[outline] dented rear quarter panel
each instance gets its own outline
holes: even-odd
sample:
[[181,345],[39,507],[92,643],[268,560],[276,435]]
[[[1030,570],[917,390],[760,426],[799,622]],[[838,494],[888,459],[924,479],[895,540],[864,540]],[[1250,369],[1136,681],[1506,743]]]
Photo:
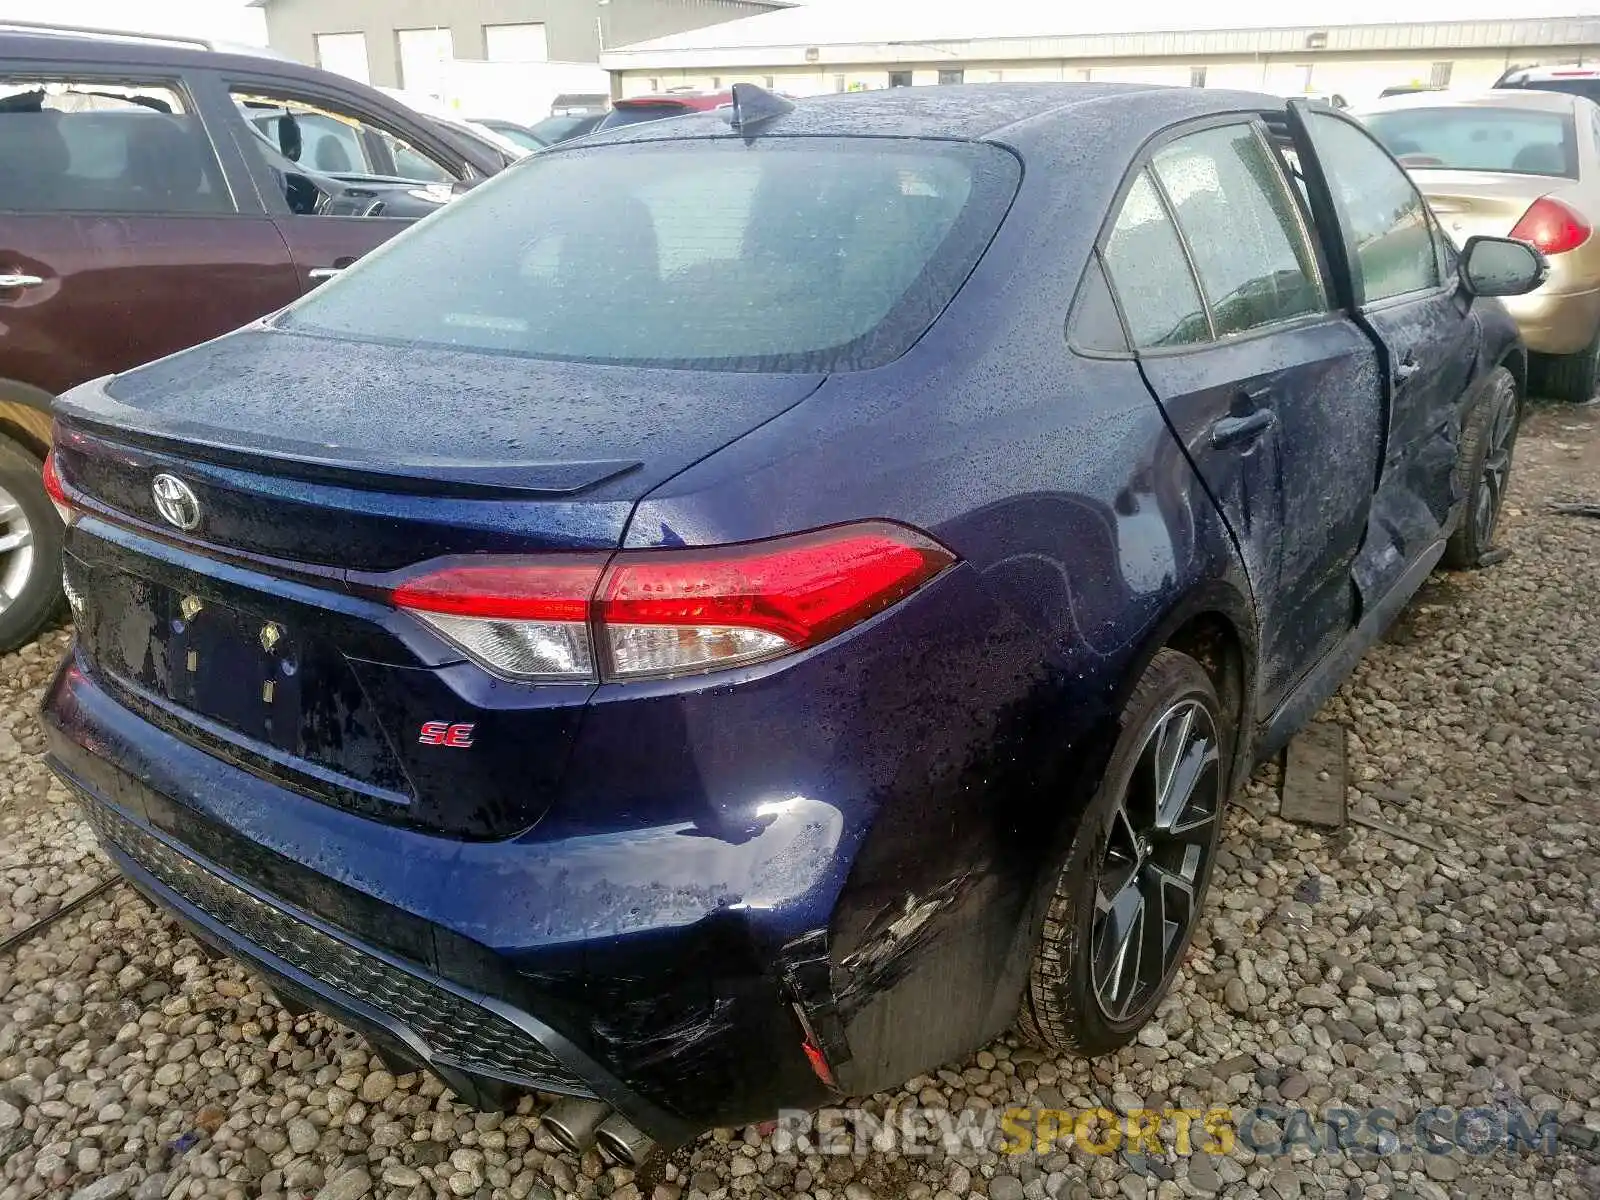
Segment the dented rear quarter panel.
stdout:
[[[929,531],[962,557],[960,565],[839,656],[806,688],[788,691],[806,663],[769,682],[776,696],[804,697],[786,717],[775,704],[742,720],[759,688],[678,690],[672,705],[637,706],[621,691],[596,693],[570,780],[576,807],[602,803],[620,782],[653,770],[656,784],[714,809],[804,781],[844,815],[837,870],[790,909],[749,915],[794,968],[815,960],[821,932],[829,977],[810,985],[814,1024],[838,1029],[831,1053],[846,1092],[870,1092],[965,1051],[1013,1020],[1046,895],[1113,743],[1122,694],[1174,626],[1200,609],[1224,613],[1253,658],[1255,627],[1249,590],[1226,530],[1132,361],[1081,357],[1069,348],[1064,328],[1099,222],[1081,214],[1103,212],[1146,130],[1086,124],[1070,138],[1013,130],[1026,175],[1006,224],[943,318],[908,355],[878,370],[831,376],[811,398],[651,492],[638,506],[625,543],[634,547],[751,539],[866,517],[890,517]],[[755,764],[736,746],[742,729],[769,734],[776,719],[787,730]],[[616,754],[623,729],[637,750]],[[707,754],[717,728],[728,749]]]

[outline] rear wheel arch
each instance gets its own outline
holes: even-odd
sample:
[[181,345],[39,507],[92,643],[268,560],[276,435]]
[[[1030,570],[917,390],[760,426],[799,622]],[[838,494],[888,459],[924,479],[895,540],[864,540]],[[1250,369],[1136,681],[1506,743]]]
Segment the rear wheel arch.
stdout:
[[[1236,750],[1249,752],[1255,713],[1255,691],[1257,676],[1257,644],[1254,606],[1245,595],[1223,581],[1215,581],[1191,591],[1148,631],[1123,673],[1112,708],[1119,712],[1151,662],[1162,649],[1174,649],[1196,659],[1210,676],[1226,712],[1235,719]],[[1249,767],[1239,763],[1236,753],[1236,775]]]

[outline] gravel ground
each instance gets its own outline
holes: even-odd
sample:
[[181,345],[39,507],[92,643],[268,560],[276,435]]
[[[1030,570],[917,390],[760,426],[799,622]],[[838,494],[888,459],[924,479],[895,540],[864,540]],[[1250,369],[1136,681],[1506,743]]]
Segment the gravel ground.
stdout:
[[[0,958],[0,1200],[40,1195],[85,1199],[281,1195],[351,1200],[368,1195],[721,1200],[732,1194],[820,1200],[1089,1197],[1302,1196],[1600,1196],[1600,886],[1594,875],[1599,767],[1600,521],[1550,513],[1547,502],[1600,498],[1600,409],[1538,409],[1527,422],[1501,541],[1515,556],[1488,572],[1437,577],[1321,715],[1348,729],[1353,825],[1328,835],[1277,820],[1273,768],[1261,771],[1233,810],[1204,929],[1158,1024],[1114,1060],[1054,1060],[1008,1039],[868,1105],[1088,1107],[1386,1104],[1404,1121],[1434,1103],[1559,1110],[1562,1134],[1555,1153],[1252,1156],[1092,1155],[1077,1147],[1041,1158],[980,1154],[830,1158],[774,1153],[770,1129],[717,1130],[642,1175],[546,1152],[530,1098],[517,1115],[481,1115],[454,1103],[429,1076],[390,1076],[356,1036],[319,1017],[290,1017],[232,962],[216,962],[124,885],[101,894]],[[53,911],[107,870],[90,835],[41,763],[37,698],[66,641],[61,632],[0,661],[0,939]]]

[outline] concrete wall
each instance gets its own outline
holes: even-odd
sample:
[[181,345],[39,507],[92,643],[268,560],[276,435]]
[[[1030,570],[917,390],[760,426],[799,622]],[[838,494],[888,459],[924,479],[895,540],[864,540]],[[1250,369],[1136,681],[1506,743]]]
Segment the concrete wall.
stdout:
[[1275,94],[1338,93],[1355,105],[1372,100],[1386,87],[1430,81],[1435,63],[1450,62],[1450,86],[1455,89],[1489,88],[1509,64],[1524,65],[1541,61],[1572,61],[1580,52],[1588,61],[1600,54],[1600,47],[1518,48],[1514,50],[1443,50],[1402,55],[1384,52],[1248,58],[1022,60],[907,63],[708,68],[677,70],[642,68],[616,72],[613,77],[624,97],[682,85],[708,90],[744,81],[773,86],[794,96],[888,87],[890,72],[911,71],[914,85],[937,83],[939,70],[962,69],[965,82],[1080,81],[1084,80],[1189,85],[1192,70],[1205,68],[1205,86],[1263,91]]
[[371,84],[379,86],[402,87],[397,32],[404,29],[450,28],[456,59],[485,58],[484,25],[543,22],[551,61],[596,62],[601,48],[601,19],[607,46],[677,33],[768,11],[770,6],[749,0],[612,0],[602,7],[596,0],[267,0],[265,8],[269,45],[305,63],[317,63],[315,36],[319,34],[364,33]]

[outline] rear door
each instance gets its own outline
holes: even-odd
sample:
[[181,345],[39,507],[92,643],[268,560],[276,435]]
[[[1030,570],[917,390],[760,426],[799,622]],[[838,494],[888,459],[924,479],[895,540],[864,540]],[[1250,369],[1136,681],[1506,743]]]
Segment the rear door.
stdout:
[[[228,119],[294,259],[303,291],[350,265],[416,220],[413,214],[427,203],[403,192],[408,213],[395,216],[393,202],[379,197],[359,215],[329,209],[312,183],[316,175],[330,176],[358,187],[362,178],[415,180],[418,192],[438,191],[443,199],[452,185],[479,177],[462,156],[420,121],[406,122],[394,113],[380,113],[343,94],[285,80],[231,79],[225,88]],[[286,117],[293,128],[292,137],[280,137],[280,123]],[[306,167],[310,175],[297,174],[296,166]]]
[[1318,222],[1341,235],[1328,241],[1350,285],[1349,300],[1362,323],[1378,341],[1384,394],[1384,450],[1370,519],[1353,574],[1366,610],[1414,568],[1441,555],[1453,509],[1459,500],[1453,473],[1460,433],[1461,404],[1476,371],[1479,325],[1459,284],[1454,252],[1412,181],[1375,139],[1353,120],[1291,100],[1290,121]]
[[92,377],[129,368],[227,332],[284,305],[299,292],[285,243],[248,188],[235,188],[181,78],[121,69],[97,72],[45,64],[20,69],[9,63],[0,76],[0,341],[0,375],[57,394]]
[[1351,627],[1355,613],[1349,573],[1367,521],[1379,444],[1379,384],[1372,342],[1346,315],[1331,308],[1323,282],[1323,270],[1276,154],[1254,121],[1231,119],[1201,127],[1187,127],[1157,146],[1130,182],[1103,247],[1104,258],[1147,381],[1234,534],[1249,572],[1260,622],[1263,707],[1269,709]]

